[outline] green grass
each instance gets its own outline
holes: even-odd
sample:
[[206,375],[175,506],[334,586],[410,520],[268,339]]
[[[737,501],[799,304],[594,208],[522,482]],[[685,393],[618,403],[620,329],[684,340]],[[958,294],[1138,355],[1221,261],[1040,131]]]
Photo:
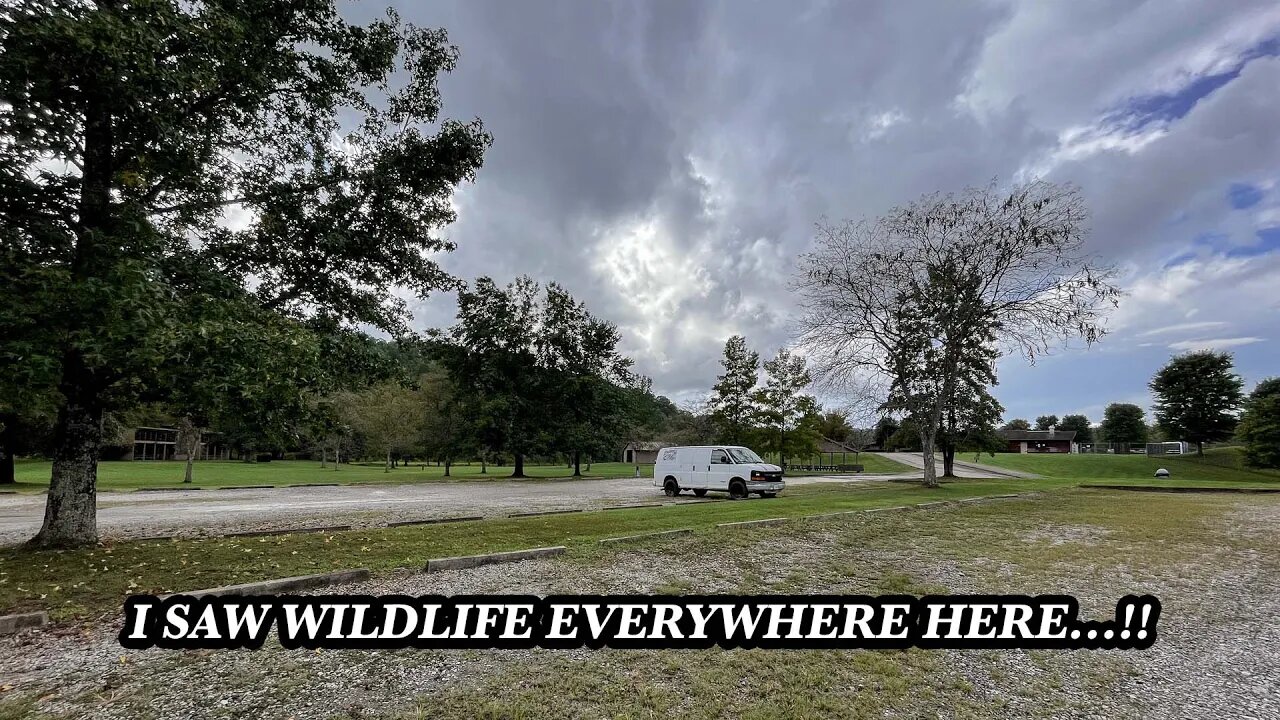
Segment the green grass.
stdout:
[[[994,480],[949,484],[933,490],[906,484],[813,485],[793,488],[778,499],[709,503],[435,525],[350,531],[330,534],[303,534],[257,538],[217,538],[174,541],[135,541],[79,551],[34,551],[17,548],[0,550],[0,612],[46,609],[56,618],[85,617],[118,612],[122,600],[129,594],[173,592],[355,567],[383,570],[401,567],[419,568],[430,558],[553,545],[593,547],[598,538],[693,526],[699,532],[714,530],[714,523],[801,515],[1006,493],[1026,488],[1028,481]],[[1040,480],[1036,485],[1046,488],[1063,484]]]
[[[410,465],[386,472],[381,464],[344,464],[335,472],[332,463],[322,469],[317,461],[276,461],[261,463],[249,463],[237,461],[208,461],[195,463],[192,485],[182,485],[186,462],[174,461],[115,461],[99,463],[98,488],[105,491],[132,490],[143,488],[203,488],[269,485],[283,486],[319,483],[339,483],[344,484],[450,482],[507,480],[514,469],[509,466],[489,466],[486,475],[479,464],[455,465],[451,470],[451,477],[444,477],[444,467]],[[19,460],[15,468],[16,485],[7,487],[21,491],[38,492],[47,488],[50,476],[50,461]],[[635,466],[627,463],[605,462],[582,466],[584,478],[622,478],[635,476]],[[893,461],[870,454],[863,454],[861,460],[866,473],[888,474],[908,472],[912,469]],[[534,480],[569,479],[573,470],[561,464],[527,465],[524,472]],[[652,478],[653,466],[641,466],[641,475]],[[791,473],[794,475],[827,473]]]
[[[983,455],[978,462],[999,467],[1033,473],[1047,478],[1066,479],[1113,484],[1188,486],[1229,484],[1239,487],[1270,487],[1280,483],[1280,473],[1272,471],[1254,471],[1229,466],[1220,459],[1214,462],[1205,462],[1193,455],[1179,456],[1148,457],[1144,455],[1068,454],[1031,454],[999,453],[994,456]],[[1168,479],[1155,479],[1154,474],[1158,468],[1168,469],[1172,476]]]
[[[895,474],[911,472],[915,469],[874,453],[861,453],[855,458],[852,454],[847,457],[845,464],[860,464],[864,466],[864,474]],[[797,471],[788,470],[786,474],[792,476],[823,475],[831,475],[837,473],[823,472]],[[841,465],[841,461],[837,458],[836,463]]]
[[[208,461],[195,463],[192,485],[182,485],[185,461],[117,461],[99,463],[98,486],[99,490],[131,490],[149,487],[229,487],[251,485],[294,485],[314,483],[340,483],[344,484],[446,482],[507,480],[513,471],[511,467],[489,466],[487,474],[482,474],[480,464],[453,466],[450,478],[443,477],[444,467],[411,465],[386,472],[381,464],[342,464],[336,472],[331,464],[322,469],[317,461],[276,461],[260,463],[233,461]],[[18,490],[37,491],[47,488],[50,477],[50,461],[18,461],[15,470],[16,485],[10,487]],[[614,462],[583,465],[584,476],[594,478],[632,477],[635,472],[635,465]],[[535,479],[562,479],[572,476],[572,470],[561,464],[548,465],[526,465],[525,474]],[[651,468],[642,466],[641,473],[652,472]]]

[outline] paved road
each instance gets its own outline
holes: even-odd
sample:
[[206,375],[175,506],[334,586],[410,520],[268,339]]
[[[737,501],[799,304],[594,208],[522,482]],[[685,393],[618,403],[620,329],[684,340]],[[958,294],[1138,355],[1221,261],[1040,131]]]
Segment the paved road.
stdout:
[[[271,529],[333,524],[372,525],[398,520],[481,515],[490,518],[512,513],[570,509],[589,509],[622,504],[669,501],[648,477],[618,479],[515,482],[503,481],[228,490],[99,493],[98,501],[98,524],[103,538],[119,538],[166,534],[199,535],[244,530]],[[0,546],[24,541],[40,529],[46,495],[0,495]],[[851,477],[797,477],[787,480],[792,485],[831,482],[872,482],[898,476],[867,475]],[[684,494],[674,502],[715,502],[715,493],[703,501]]]
[[[956,476],[963,478],[990,478],[994,477],[1035,478],[1035,475],[993,466],[956,459],[953,464]],[[924,466],[923,454],[918,452],[914,453],[906,452],[886,452],[876,454],[914,468],[923,470]],[[935,466],[937,473],[941,476],[943,469],[940,454],[935,454]]]

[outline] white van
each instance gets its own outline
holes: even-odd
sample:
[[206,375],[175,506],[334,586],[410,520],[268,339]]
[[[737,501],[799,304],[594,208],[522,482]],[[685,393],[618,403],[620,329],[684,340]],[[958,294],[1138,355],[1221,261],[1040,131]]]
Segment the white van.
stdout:
[[675,496],[685,490],[692,490],[696,496],[702,497],[710,490],[728,492],[733,499],[742,499],[753,493],[769,498],[774,497],[785,488],[781,467],[766,463],[749,448],[738,446],[686,446],[665,448],[659,452],[654,471],[654,485],[663,488],[666,495]]

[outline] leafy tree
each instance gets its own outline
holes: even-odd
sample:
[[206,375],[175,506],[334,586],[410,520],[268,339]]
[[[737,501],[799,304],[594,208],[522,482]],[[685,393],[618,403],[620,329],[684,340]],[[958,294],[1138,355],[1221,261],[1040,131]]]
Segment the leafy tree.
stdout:
[[571,456],[575,477],[580,476],[583,451],[598,451],[612,444],[623,435],[626,424],[625,414],[619,412],[624,393],[620,385],[627,382],[632,362],[615,349],[620,338],[615,326],[594,316],[557,283],[547,285],[541,305],[538,344],[539,362],[560,399],[552,405],[557,439]]
[[1045,415],[1037,417],[1035,424],[1036,430],[1047,430],[1052,426],[1057,426],[1059,423],[1059,418],[1055,415]]
[[954,459],[957,451],[992,454],[1008,445],[996,431],[995,424],[1003,414],[1003,407],[987,390],[985,386],[976,383],[955,394],[945,410],[938,434],[938,445],[942,452],[944,477],[954,477]]
[[722,364],[724,371],[718,378],[709,401],[710,418],[717,432],[718,441],[729,444],[742,445],[749,443],[758,411],[753,391],[757,382],[757,375],[760,363],[758,353],[748,350],[744,337],[735,335],[726,342]]
[[883,450],[887,450],[889,447],[890,438],[899,431],[899,423],[892,417],[885,416],[878,421],[875,428],[874,444]]
[[422,438],[422,424],[425,416],[424,404],[420,395],[412,390],[394,382],[378,384],[359,393],[344,393],[340,400],[340,408],[350,426],[365,437],[371,449],[375,448],[385,454],[384,472],[392,471],[392,453],[405,450]]
[[1026,420],[1022,418],[1016,418],[1004,424],[1001,429],[1007,431],[1029,431],[1031,428],[1031,424]]
[[[262,311],[294,319],[322,317],[346,326],[367,325],[395,335],[404,332],[407,309],[391,290],[399,284],[420,295],[454,285],[432,257],[453,246],[430,232],[455,218],[448,199],[454,185],[473,176],[490,139],[478,123],[441,122],[437,75],[454,67],[458,55],[442,31],[403,25],[393,13],[364,27],[345,23],[330,0],[216,2],[20,0],[3,15],[4,52],[0,56],[0,136],[0,201],[3,291],[0,336],[26,350],[0,357],[0,376],[51,376],[60,393],[52,474],[43,527],[32,543],[43,546],[78,546],[96,543],[96,467],[103,413],[130,404],[136,391],[154,381],[172,330],[186,322],[173,301],[190,293],[224,295],[228,288],[243,288]],[[230,209],[241,219],[234,226],[223,220]]]
[[1112,403],[1105,408],[1102,429],[1106,443],[1139,444],[1146,442],[1147,436],[1147,428],[1144,421],[1145,414],[1141,407],[1133,404],[1123,403]]
[[1234,371],[1231,353],[1204,350],[1176,356],[1157,373],[1149,384],[1154,400],[1154,413],[1157,424],[1168,436],[1196,443],[1198,455],[1203,455],[1203,443],[1228,439],[1234,432],[1238,420],[1236,414],[1243,400],[1243,380]]
[[847,413],[832,410],[823,413],[819,425],[819,430],[822,436],[841,443],[851,440],[855,433],[854,428],[850,425]]
[[761,433],[761,449],[766,452],[777,452],[781,465],[785,466],[787,458],[810,453],[815,446],[821,418],[810,424],[812,432],[796,435],[802,420],[818,413],[818,404],[813,397],[801,393],[811,382],[804,357],[793,354],[785,349],[780,349],[775,357],[763,363],[766,379],[764,386],[753,394]]
[[448,374],[441,370],[436,369],[422,375],[418,382],[421,405],[424,415],[420,422],[422,433],[422,447],[428,459],[435,458],[443,462],[445,478],[451,476],[451,469],[454,461],[474,449],[474,435],[471,430],[467,403]]
[[1250,394],[1244,405],[1244,410],[1237,430],[1238,436],[1245,446],[1244,457],[1246,464],[1254,467],[1269,468],[1280,468],[1280,378],[1269,378],[1260,382]]
[[1075,431],[1075,442],[1083,444],[1090,444],[1094,442],[1092,425],[1087,417],[1081,414],[1065,415],[1057,425],[1058,430],[1071,431]]
[[961,389],[994,384],[996,347],[1019,351],[1031,362],[1062,342],[1077,336],[1092,344],[1104,336],[1103,317],[1120,293],[1111,283],[1115,269],[1091,265],[1084,244],[1084,204],[1078,189],[1035,180],[1002,195],[993,187],[966,190],[958,195],[930,195],[873,221],[820,227],[816,250],[804,256],[795,284],[801,295],[800,335],[825,380],[857,386],[877,378],[886,389],[885,411],[900,413],[915,421],[925,459],[925,485],[935,486],[934,451],[946,408]]

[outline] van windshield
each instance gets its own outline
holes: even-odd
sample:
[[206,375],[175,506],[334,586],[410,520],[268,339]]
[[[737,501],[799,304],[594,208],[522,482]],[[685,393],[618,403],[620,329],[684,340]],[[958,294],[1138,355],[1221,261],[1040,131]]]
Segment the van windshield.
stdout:
[[763,461],[753,451],[743,448],[727,448],[728,452],[736,463],[759,463]]

